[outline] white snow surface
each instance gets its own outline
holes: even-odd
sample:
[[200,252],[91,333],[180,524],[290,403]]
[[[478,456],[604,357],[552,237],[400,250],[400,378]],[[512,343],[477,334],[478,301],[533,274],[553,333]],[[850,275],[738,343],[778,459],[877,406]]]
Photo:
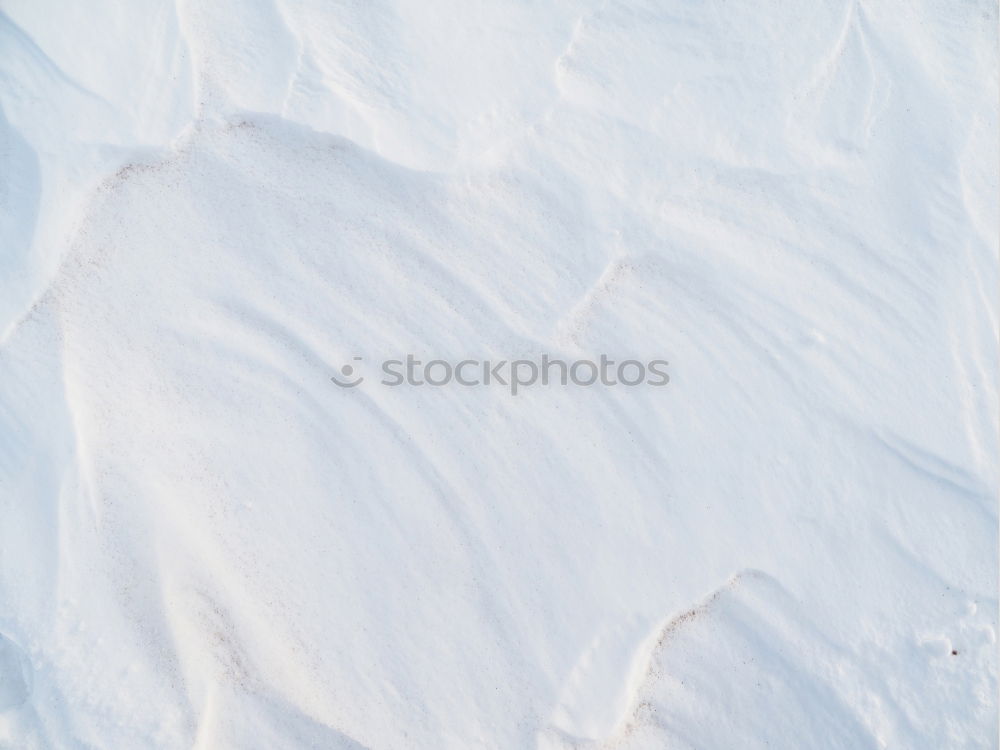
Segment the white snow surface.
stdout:
[[[88,0],[3,0],[0,28],[0,748],[241,748],[588,750],[811,748],[997,748],[998,233],[998,22],[996,1],[378,0]],[[376,362],[409,354],[426,359],[659,358],[670,360],[668,387],[382,388]],[[356,356],[368,377],[362,387],[342,390],[329,379]]]

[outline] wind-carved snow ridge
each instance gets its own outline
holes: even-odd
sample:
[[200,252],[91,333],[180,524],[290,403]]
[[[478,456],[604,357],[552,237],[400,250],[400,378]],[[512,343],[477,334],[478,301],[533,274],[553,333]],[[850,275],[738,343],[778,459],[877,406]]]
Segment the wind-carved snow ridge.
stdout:
[[[733,748],[997,748],[998,106],[996,3],[861,2],[682,5],[651,0],[555,2],[138,2],[69,4],[8,0],[0,23],[0,748],[338,748],[378,750]],[[411,355],[425,361],[607,358],[670,361],[666,388],[542,387],[523,389],[377,385],[379,361]],[[329,377],[351,362],[366,387],[338,389]]]
[[[783,746],[791,734],[806,745],[816,747],[866,747],[919,746],[929,739],[927,718],[908,711],[906,690],[892,681],[871,681],[865,676],[877,654],[868,656],[843,648],[823,624],[802,616],[800,604],[774,579],[760,571],[743,571],[693,608],[672,618],[641,645],[632,661],[639,666],[625,692],[628,705],[613,731],[603,738],[588,740],[573,737],[571,730],[553,729],[542,735],[540,748],[683,748],[744,746],[749,748]],[[972,651],[956,652],[950,639],[925,635],[920,645],[930,661],[953,666],[957,657],[986,658],[993,645],[989,618],[968,602],[961,628],[972,635]],[[946,692],[956,691],[982,719],[990,715],[989,681],[967,683],[960,669],[951,669]],[[973,731],[966,734],[949,733],[932,740],[950,746],[972,746],[982,739]],[[689,732],[692,726],[700,728],[696,737]],[[780,704],[780,717],[773,711]]]

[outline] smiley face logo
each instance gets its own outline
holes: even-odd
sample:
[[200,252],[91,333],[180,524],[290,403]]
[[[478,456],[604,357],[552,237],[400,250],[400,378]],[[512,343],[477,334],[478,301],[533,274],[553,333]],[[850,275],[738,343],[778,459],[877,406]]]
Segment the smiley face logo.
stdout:
[[[340,369],[340,373],[347,379],[347,383],[343,381],[335,375],[329,378],[340,387],[352,388],[363,382],[364,377],[359,375],[355,380],[351,381],[350,378],[355,372],[355,368],[350,364],[345,364]],[[354,357],[354,361],[361,361],[362,357]]]

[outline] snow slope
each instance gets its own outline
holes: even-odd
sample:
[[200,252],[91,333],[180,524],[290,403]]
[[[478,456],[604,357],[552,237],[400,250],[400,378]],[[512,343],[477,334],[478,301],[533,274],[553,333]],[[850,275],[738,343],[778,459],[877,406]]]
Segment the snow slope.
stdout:
[[[997,748],[998,235],[998,16],[995,2],[686,3],[649,0],[159,2],[4,0],[0,27],[0,748],[537,748],[543,750],[682,748]],[[659,358],[671,361],[668,387],[390,388],[377,385],[377,361],[410,354],[426,359]],[[363,387],[341,390],[329,378],[362,356]]]

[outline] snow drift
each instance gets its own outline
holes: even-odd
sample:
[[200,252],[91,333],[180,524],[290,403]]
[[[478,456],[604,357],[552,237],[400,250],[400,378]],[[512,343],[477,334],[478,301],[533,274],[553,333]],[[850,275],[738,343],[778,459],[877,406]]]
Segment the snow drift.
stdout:
[[[398,2],[53,3],[9,0],[0,19],[0,740],[10,748],[803,748],[997,748],[997,7],[992,3]],[[663,358],[671,363],[667,388],[531,387],[520,392],[460,387],[339,388],[329,379],[343,364],[411,354],[428,358]]]

